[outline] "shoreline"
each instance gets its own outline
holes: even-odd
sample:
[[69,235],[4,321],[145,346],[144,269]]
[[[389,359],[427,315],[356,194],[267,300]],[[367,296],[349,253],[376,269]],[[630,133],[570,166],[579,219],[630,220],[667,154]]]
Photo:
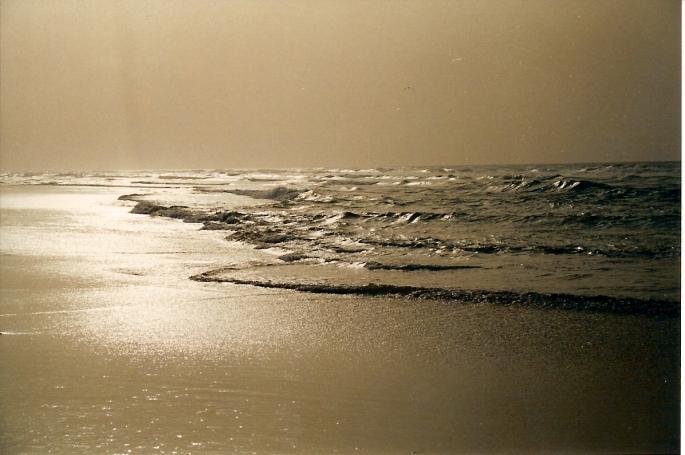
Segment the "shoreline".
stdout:
[[[515,451],[628,452],[671,452],[678,448],[679,320],[492,305],[450,305],[444,301],[304,293],[188,280],[189,275],[211,269],[229,258],[240,264],[260,258],[264,253],[222,240],[223,235],[174,220],[129,214],[129,208],[115,204],[112,190],[66,192],[56,189],[2,204],[0,275],[3,306],[0,331],[24,334],[0,336],[0,385],[5,392],[0,400],[0,449],[7,453],[44,452],[78,453],[136,451],[145,453],[196,452],[323,453],[499,453]],[[24,203],[33,209],[8,209]]]
[[[347,294],[455,301],[461,303],[491,303],[497,305],[527,306],[545,309],[558,309],[643,316],[661,318],[676,318],[680,316],[680,301],[663,299],[639,298],[545,292],[475,289],[443,288],[401,285],[372,282],[359,284],[285,281],[263,277],[244,278],[231,276],[232,267],[224,267],[190,276],[191,280],[206,282],[229,283],[273,289],[286,289],[312,293],[329,294]],[[202,224],[204,230],[234,231],[244,215],[232,210],[200,211],[184,206],[164,206],[152,200],[140,199],[141,194],[128,194],[119,196],[119,200],[136,202],[130,213],[183,220],[185,223]],[[431,270],[431,266],[414,265],[413,268],[374,263],[366,268],[407,271],[424,269]],[[244,242],[248,248],[267,248],[273,245],[265,245],[263,240],[242,238],[238,241]],[[310,258],[290,253],[282,256],[282,266]],[[287,200],[293,197],[291,192],[273,191],[271,195],[277,201]],[[480,266],[454,265],[448,269],[476,268]],[[231,190],[230,193],[244,195],[245,191]],[[447,266],[433,266],[435,270],[446,270]],[[276,262],[263,264],[267,266],[280,265]],[[269,242],[276,246],[283,240]],[[231,234],[225,239],[233,240]]]

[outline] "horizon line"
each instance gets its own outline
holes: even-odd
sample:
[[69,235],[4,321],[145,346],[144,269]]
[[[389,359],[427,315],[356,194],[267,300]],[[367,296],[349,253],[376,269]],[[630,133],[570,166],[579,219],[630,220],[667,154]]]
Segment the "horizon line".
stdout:
[[134,168],[85,169],[58,169],[22,170],[7,170],[0,168],[0,173],[6,174],[45,173],[121,172],[134,171],[223,171],[227,170],[242,171],[267,170],[323,170],[348,169],[357,171],[370,169],[431,168],[461,168],[477,166],[487,167],[542,166],[581,165],[602,165],[656,163],[682,163],[682,157],[677,160],[657,160],[599,161],[559,162],[497,163],[433,164],[366,166],[359,167],[351,166],[336,166],[332,167],[320,166],[269,167],[191,167],[183,168],[179,167],[165,168],[148,167]]

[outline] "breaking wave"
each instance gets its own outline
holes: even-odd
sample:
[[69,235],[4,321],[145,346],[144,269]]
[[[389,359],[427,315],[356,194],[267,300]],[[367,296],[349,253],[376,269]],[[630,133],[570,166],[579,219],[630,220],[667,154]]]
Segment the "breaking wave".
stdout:
[[492,185],[486,188],[488,191],[499,192],[522,192],[539,193],[562,192],[573,192],[577,193],[584,192],[590,192],[598,190],[605,191],[615,189],[611,185],[587,180],[578,180],[571,178],[566,178],[560,175],[541,179],[516,176],[506,180],[510,182],[497,185]]
[[[276,262],[307,266],[326,263],[341,270],[351,268],[356,272],[394,273],[407,281],[398,284],[418,285],[413,278],[433,274],[438,288],[455,274],[468,274],[485,289],[511,289],[522,280],[532,290],[578,290],[578,294],[623,295],[652,299],[679,296],[680,235],[680,163],[631,163],[602,165],[488,166],[351,170],[257,170],[248,172],[208,171],[174,171],[121,174],[133,188],[132,182],[145,182],[145,188],[174,188],[153,193],[124,195],[120,199],[134,202],[133,213],[161,216],[199,224],[203,230],[221,232],[228,241],[242,242],[275,257]],[[99,180],[91,175],[73,176],[3,174],[4,183],[22,180],[32,185],[53,182],[86,185],[117,185],[110,175]],[[233,200],[231,194],[245,196],[229,207],[215,201]],[[167,195],[190,192],[190,198],[170,199]]]

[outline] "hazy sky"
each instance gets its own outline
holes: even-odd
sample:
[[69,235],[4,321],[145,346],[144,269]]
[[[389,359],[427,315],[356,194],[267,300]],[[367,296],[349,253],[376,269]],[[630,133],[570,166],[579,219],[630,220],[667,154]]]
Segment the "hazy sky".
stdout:
[[680,0],[590,0],[336,1],[102,0],[61,1],[0,0],[0,167],[4,170],[150,168],[189,168],[412,165],[680,159]]

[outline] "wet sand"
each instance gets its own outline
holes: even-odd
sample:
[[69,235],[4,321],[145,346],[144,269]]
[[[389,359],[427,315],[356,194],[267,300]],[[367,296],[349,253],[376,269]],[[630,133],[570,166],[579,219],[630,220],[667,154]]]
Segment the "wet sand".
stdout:
[[223,235],[177,221],[130,214],[117,199],[121,189],[35,187],[3,188],[0,194],[0,297],[0,453],[358,453],[677,452],[679,441],[679,320],[420,300],[305,294],[294,291],[191,281],[187,277],[232,262],[247,261],[259,253],[222,240]]

